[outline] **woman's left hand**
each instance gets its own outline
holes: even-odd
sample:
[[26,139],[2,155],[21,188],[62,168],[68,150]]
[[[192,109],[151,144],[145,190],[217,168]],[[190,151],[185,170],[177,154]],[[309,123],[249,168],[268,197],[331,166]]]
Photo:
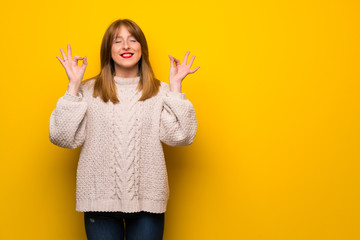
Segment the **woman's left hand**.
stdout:
[[175,58],[170,55],[169,56],[171,63],[169,77],[169,81],[170,91],[177,92],[181,92],[181,84],[184,78],[189,74],[191,74],[195,72],[200,68],[199,66],[194,69],[191,70],[190,68],[195,58],[195,55],[192,57],[188,64],[186,64],[190,53],[190,51],[187,51],[184,57],[182,64],[181,65],[180,60]]

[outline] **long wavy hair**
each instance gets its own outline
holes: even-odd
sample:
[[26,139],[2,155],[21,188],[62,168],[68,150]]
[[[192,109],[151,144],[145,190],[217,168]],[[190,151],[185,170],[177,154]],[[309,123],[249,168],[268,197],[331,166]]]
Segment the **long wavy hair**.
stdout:
[[138,101],[142,101],[157,95],[160,85],[160,80],[156,79],[149,60],[149,54],[147,42],[145,36],[140,28],[136,23],[129,19],[118,19],[109,26],[104,35],[102,40],[100,56],[101,58],[101,70],[99,74],[91,78],[84,81],[95,79],[93,94],[94,99],[98,96],[105,102],[110,101],[114,103],[118,103],[120,102],[117,96],[115,81],[114,82],[115,71],[114,62],[111,56],[111,50],[115,35],[121,26],[126,26],[130,34],[134,36],[141,46],[141,57],[138,63],[138,71],[140,76],[140,80],[137,86],[137,90],[138,92],[142,90],[142,95]]

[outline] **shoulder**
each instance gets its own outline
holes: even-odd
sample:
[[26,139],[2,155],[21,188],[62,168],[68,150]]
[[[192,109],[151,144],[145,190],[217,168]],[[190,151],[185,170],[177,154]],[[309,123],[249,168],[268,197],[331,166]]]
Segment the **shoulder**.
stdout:
[[88,92],[92,91],[94,86],[95,80],[95,78],[91,78],[86,80],[85,80],[81,82],[80,89],[78,89],[82,92]]

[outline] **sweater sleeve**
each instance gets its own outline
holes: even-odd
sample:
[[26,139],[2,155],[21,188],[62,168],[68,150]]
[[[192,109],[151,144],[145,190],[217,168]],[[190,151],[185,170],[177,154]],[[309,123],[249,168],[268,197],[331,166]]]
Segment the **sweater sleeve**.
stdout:
[[165,86],[165,94],[163,97],[164,105],[161,113],[160,126],[160,140],[164,143],[170,146],[183,146],[190,145],[193,141],[195,137],[197,128],[197,121],[194,108],[191,102],[186,98],[184,93],[171,92],[167,83]]
[[85,139],[86,115],[85,115],[87,108],[87,103],[83,100],[83,96],[81,91],[79,91],[77,96],[71,95],[66,91],[64,96],[61,97],[58,101],[56,107],[53,111],[50,117],[49,126],[49,138],[52,143],[60,147],[73,149],[78,147],[82,145]]

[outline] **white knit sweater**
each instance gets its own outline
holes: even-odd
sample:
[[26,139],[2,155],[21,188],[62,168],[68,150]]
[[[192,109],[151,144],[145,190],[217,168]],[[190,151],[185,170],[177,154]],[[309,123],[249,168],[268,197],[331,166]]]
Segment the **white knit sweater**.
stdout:
[[186,98],[184,93],[171,92],[167,83],[161,82],[159,94],[144,101],[136,101],[141,97],[141,92],[136,94],[136,87],[141,77],[123,78],[115,76],[114,78],[120,103],[114,104],[110,101],[106,103],[99,98],[92,98],[94,79],[81,84],[78,96],[71,95],[66,91],[64,96],[60,97],[55,108],[50,117],[49,126],[49,138],[52,143],[63,148],[75,148],[82,146],[77,168],[76,183],[76,211],[110,211],[133,212],[145,211],[156,213],[165,212],[169,195],[168,176],[161,142],[171,146],[184,146],[192,143],[196,133],[197,121],[192,103]]

